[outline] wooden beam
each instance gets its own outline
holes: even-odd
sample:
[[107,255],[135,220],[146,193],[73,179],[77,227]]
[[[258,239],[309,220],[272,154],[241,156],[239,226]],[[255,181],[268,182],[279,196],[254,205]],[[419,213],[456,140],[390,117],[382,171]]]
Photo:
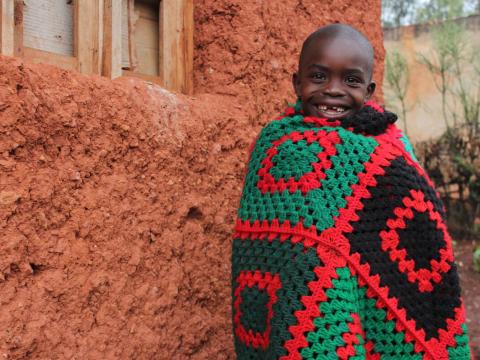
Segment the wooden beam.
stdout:
[[0,54],[4,55],[13,56],[14,54],[14,0],[0,0]]
[[160,4],[160,15],[159,19],[160,33],[160,58],[159,73],[166,88],[171,90],[189,94],[193,94],[193,0],[162,0]]
[[121,16],[122,4],[121,0],[104,0],[104,10],[103,43],[102,74],[113,79],[122,75],[121,60]]
[[163,87],[163,84],[158,76],[154,76],[140,73],[129,70],[128,70],[123,69],[122,72],[123,76],[132,77],[133,77],[147,81],[158,85]]
[[14,0],[14,55],[19,57],[23,57],[23,14],[24,8],[23,0]]
[[131,71],[135,71],[138,65],[136,53],[135,38],[135,0],[128,0],[127,6],[128,12],[127,16],[128,26],[128,44],[129,64],[129,68]]
[[74,26],[75,38],[74,42],[75,46],[75,51],[74,55],[78,61],[78,70],[82,73],[88,74],[99,73],[99,63],[98,65],[99,58],[98,54],[99,50],[99,35],[100,31],[99,20],[100,18],[98,2],[96,1],[87,1],[75,0],[75,11]]
[[76,58],[72,56],[64,55],[27,47],[23,47],[22,51],[25,59],[30,62],[36,63],[40,63],[53,65],[59,67],[63,69],[72,70],[78,71],[78,62]]
[[104,24],[104,0],[97,0],[98,16],[98,32],[97,36],[98,46],[96,53],[94,53],[94,63],[95,67],[94,72],[96,74],[102,74],[103,54],[103,44],[104,38],[103,40]]

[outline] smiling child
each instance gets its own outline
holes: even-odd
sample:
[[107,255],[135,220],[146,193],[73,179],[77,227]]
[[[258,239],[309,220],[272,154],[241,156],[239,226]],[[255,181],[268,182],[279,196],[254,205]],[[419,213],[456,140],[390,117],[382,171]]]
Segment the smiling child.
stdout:
[[340,25],[333,25],[319,29],[310,35],[304,42],[300,56],[298,72],[293,75],[293,83],[296,94],[302,101],[305,116],[315,116],[321,118],[331,118],[340,119],[354,114],[363,107],[365,101],[369,99],[375,90],[375,84],[372,80],[372,76],[374,56],[373,48],[365,37],[352,28]]
[[427,174],[418,164],[407,140],[395,126],[396,116],[369,100],[376,88],[372,78],[374,53],[369,41],[358,31],[346,25],[335,24],[324,27],[311,34],[303,44],[297,73],[292,76],[298,102],[262,130],[251,153],[238,213],[232,252],[232,272],[233,322],[237,359],[470,359],[464,313],[451,239],[446,227],[444,208]]

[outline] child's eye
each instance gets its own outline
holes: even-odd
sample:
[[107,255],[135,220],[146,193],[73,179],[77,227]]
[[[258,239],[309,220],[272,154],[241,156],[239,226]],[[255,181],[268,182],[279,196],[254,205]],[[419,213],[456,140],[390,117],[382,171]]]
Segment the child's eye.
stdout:
[[319,72],[312,74],[312,77],[313,79],[322,81],[326,80],[326,75],[323,73],[317,73]]
[[347,76],[345,79],[346,83],[351,84],[357,84],[361,83],[361,80],[359,78],[352,76]]

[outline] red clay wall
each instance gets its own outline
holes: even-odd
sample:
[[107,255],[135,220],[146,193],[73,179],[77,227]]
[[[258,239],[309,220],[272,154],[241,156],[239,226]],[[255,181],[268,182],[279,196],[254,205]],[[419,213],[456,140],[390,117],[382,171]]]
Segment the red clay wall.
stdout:
[[[373,41],[379,64],[383,58],[380,23],[380,2],[336,1],[334,6],[315,0],[255,1],[197,0],[195,4],[196,38],[195,82],[197,95],[190,98],[174,95],[136,80],[111,81],[97,77],[87,77],[46,66],[24,64],[15,58],[0,58],[0,324],[0,355],[7,359],[31,358],[121,359],[227,359],[233,357],[230,317],[230,240],[241,185],[246,148],[263,122],[277,113],[281,105],[291,99],[290,80],[302,39],[317,26],[336,20],[353,24],[365,32]],[[377,65],[376,78],[381,80],[382,70]]]
[[[241,106],[243,111],[254,121],[258,119],[267,120],[288,102],[292,101],[293,94],[291,82],[292,73],[296,70],[301,43],[311,32],[323,25],[334,22],[339,22],[352,25],[364,33],[371,41],[374,47],[376,64],[374,78],[380,85],[383,78],[383,61],[384,57],[383,38],[380,20],[381,0],[358,1],[346,0],[330,1],[308,0],[284,0],[278,1],[256,0],[197,0],[195,12],[195,88],[197,93],[225,94],[236,96],[235,102],[231,105]],[[377,86],[378,99],[382,99],[381,86]]]

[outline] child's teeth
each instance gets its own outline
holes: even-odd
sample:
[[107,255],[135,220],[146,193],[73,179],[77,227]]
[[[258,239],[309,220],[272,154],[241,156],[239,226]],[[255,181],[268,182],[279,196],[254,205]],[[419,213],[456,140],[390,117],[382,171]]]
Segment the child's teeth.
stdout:
[[330,107],[322,105],[320,105],[319,108],[320,110],[325,111],[332,111],[339,112],[343,112],[346,110],[342,107],[336,107],[334,106]]

